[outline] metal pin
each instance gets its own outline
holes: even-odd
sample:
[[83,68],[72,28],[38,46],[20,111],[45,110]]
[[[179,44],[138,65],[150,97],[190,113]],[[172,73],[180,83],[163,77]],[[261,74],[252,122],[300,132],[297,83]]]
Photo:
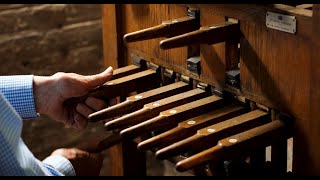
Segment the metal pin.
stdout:
[[196,121],[188,121],[187,124],[192,125],[196,123]]
[[236,143],[237,141],[237,139],[229,139],[228,141],[231,143]]
[[178,111],[174,110],[170,110],[169,112],[170,114],[174,114]]

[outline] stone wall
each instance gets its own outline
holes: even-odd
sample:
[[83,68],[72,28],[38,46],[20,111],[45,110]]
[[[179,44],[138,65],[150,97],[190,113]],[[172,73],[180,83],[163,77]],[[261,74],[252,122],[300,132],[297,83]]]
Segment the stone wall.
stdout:
[[[101,6],[97,4],[0,4],[0,75],[30,74],[41,75],[51,75],[58,71],[67,72],[73,72],[81,74],[94,74],[103,70],[102,38],[101,15]],[[64,147],[72,147],[84,141],[92,135],[99,134],[103,136],[107,134],[103,128],[103,124],[99,123],[90,124],[88,128],[82,131],[77,129],[69,128],[42,115],[41,117],[35,120],[24,121],[22,138],[29,148],[37,158],[41,160],[50,155],[53,150]],[[100,175],[110,175],[109,160],[107,151],[104,151],[105,156],[104,167]]]
[[101,7],[100,5],[94,4],[0,4],[0,63],[1,61],[0,71],[1,75],[12,74],[26,74],[49,75],[58,71],[73,72],[84,74],[91,74],[102,70],[103,66],[102,53]]

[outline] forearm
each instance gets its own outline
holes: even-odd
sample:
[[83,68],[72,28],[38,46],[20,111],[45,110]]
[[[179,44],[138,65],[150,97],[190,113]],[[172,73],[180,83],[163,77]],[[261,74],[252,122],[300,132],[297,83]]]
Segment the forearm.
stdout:
[[39,176],[48,175],[63,175],[63,174],[54,169],[50,169],[43,163],[34,157],[34,156],[24,143],[21,138],[22,125],[22,121],[20,117],[5,98],[0,91],[0,153],[0,175],[12,176],[13,175],[30,176],[41,175]]

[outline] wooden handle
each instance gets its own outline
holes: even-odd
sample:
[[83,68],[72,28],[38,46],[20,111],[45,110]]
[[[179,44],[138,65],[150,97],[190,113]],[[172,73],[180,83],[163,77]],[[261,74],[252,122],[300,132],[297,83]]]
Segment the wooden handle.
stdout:
[[212,109],[222,105],[224,102],[222,98],[214,95],[189,103],[161,112],[159,116],[123,130],[120,133],[121,136],[125,136],[136,137],[140,135],[141,135],[141,133],[149,132],[157,130],[161,130],[163,128],[173,127],[185,119],[187,119],[207,112]]
[[[171,142],[177,139],[179,139],[182,137],[188,136],[189,132],[187,129],[183,128],[178,126],[165,132],[158,135],[150,138],[139,143],[137,147],[140,151],[144,151],[149,150],[153,148],[157,148],[166,146],[166,144]],[[168,142],[169,140],[170,142]]]
[[187,83],[182,82],[178,82],[169,85],[147,91],[133,96],[128,97],[124,102],[118,104],[105,109],[99,111],[89,115],[89,120],[93,122],[114,117],[123,115],[137,110],[143,107],[144,104],[163,98],[169,96],[185,91],[191,88]]
[[141,67],[134,65],[130,65],[120,68],[118,68],[113,71],[113,75],[111,80],[120,78],[142,71]]
[[97,146],[94,150],[93,150],[89,152],[95,153],[99,153],[121,142],[122,140],[121,135],[120,137],[119,133],[114,133],[110,135],[110,136],[99,142]]
[[110,121],[105,124],[106,129],[109,130],[126,127],[137,124],[152,118],[158,115],[160,112],[177,106],[197,100],[204,97],[208,95],[208,93],[203,90],[202,90],[198,88],[192,90],[172,96],[162,99],[158,101],[147,104],[141,109],[132,113],[126,115],[114,120]]
[[144,121],[145,118],[146,120],[152,118],[158,114],[151,113],[153,112],[150,113],[150,109],[148,108],[143,107],[142,109],[136,111],[118,118],[105,123],[104,128],[109,131],[116,129],[125,128],[131,125],[136,124],[137,124]]
[[131,127],[125,129],[120,132],[120,134],[122,137],[129,138],[134,138],[139,136],[145,133],[151,132],[152,130],[157,128],[158,124],[160,126],[164,126],[168,125],[168,121],[167,123],[166,119],[168,117],[160,115],[149,120]]
[[91,122],[96,122],[102,120],[107,120],[111,118],[119,116],[123,114],[126,114],[128,111],[133,110],[134,112],[135,104],[135,103],[131,101],[127,100],[124,101],[115,105],[99,111],[93,113],[88,116],[88,118],[90,121]]
[[91,153],[99,153],[121,142],[121,137],[118,132],[114,132],[114,133],[102,138],[103,137],[86,137],[80,142],[81,143],[75,146],[78,148],[87,151]]
[[164,148],[164,147],[181,140],[187,138],[195,133],[199,129],[206,127],[215,123],[218,123],[223,121],[234,117],[247,112],[247,108],[240,106],[228,106],[204,114],[187,120],[178,124],[178,126],[170,130],[156,136],[150,138],[138,144],[138,150],[148,150],[154,148]]
[[152,70],[147,70],[117,79],[112,80],[101,86],[95,89],[90,91],[87,95],[80,97],[72,98],[65,102],[65,105],[68,106],[71,104],[77,104],[77,103],[85,101],[88,97],[94,97],[107,100],[115,97],[127,95],[129,93],[143,89],[150,86],[154,86],[161,83],[160,82],[161,80],[159,75],[156,71]]
[[194,146],[197,146],[205,144],[205,141],[200,141],[203,140],[203,137],[199,137],[198,135],[194,135],[192,136],[187,138],[170,145],[159,150],[155,153],[156,158],[162,160],[178,155],[183,153],[184,152],[189,151],[192,146],[194,150],[193,143],[195,143]]
[[217,141],[221,139],[237,133],[242,132],[246,130],[260,125],[266,123],[269,119],[269,114],[260,110],[255,110],[236,117],[230,119],[207,127],[202,129],[198,130],[196,134],[188,138],[178,142],[159,150],[156,153],[156,158],[163,159],[180,154],[187,151],[191,151],[196,152],[212,146],[217,143]]
[[162,22],[162,24],[152,27],[134,32],[126,34],[123,38],[124,42],[128,42],[126,43],[151,39],[163,37],[170,37],[192,31],[199,28],[199,22],[200,21],[195,18],[187,16],[187,17],[180,18],[172,20]]
[[169,49],[193,45],[206,44],[214,44],[222,42],[233,39],[239,38],[240,32],[239,24],[228,22],[223,22],[225,23],[202,27],[198,30],[177,36],[167,39],[161,41],[160,44],[160,48],[163,49]]
[[176,164],[176,169],[181,172],[191,169],[197,166],[202,165],[210,161],[217,160],[229,159],[240,155],[246,152],[249,152],[259,148],[267,147],[273,143],[286,139],[290,136],[290,134],[284,123],[280,120],[276,120],[267,124],[257,127],[235,135],[224,139],[220,140],[217,145],[211,148],[201,152],[181,161]]
[[138,90],[149,84],[156,84],[160,83],[161,79],[158,78],[160,78],[156,71],[150,69],[127,76],[117,79],[112,80],[108,82],[102,86],[93,91],[90,95],[96,97],[104,97],[108,98],[121,96]]

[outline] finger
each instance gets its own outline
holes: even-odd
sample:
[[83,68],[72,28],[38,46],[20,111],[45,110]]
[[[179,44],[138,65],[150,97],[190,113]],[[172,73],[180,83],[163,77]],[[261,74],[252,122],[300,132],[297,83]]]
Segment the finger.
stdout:
[[86,102],[85,102],[87,106],[96,111],[102,110],[103,109],[107,107],[107,104],[102,100],[92,97],[88,97],[86,100]]
[[72,126],[79,129],[83,129],[88,125],[88,121],[85,117],[80,114],[77,113],[74,118],[74,122]]
[[101,169],[101,166],[102,168],[104,158],[102,154],[100,153],[90,153],[89,156],[93,159],[95,163],[94,163],[97,169]]
[[97,162],[102,163],[104,157],[103,156],[101,153],[91,153],[89,154],[93,157],[92,158],[96,160]]
[[79,103],[76,108],[76,111],[85,117],[87,117],[91,114],[94,113],[94,110],[89,107],[85,104],[81,103]]
[[113,69],[110,65],[104,72],[98,74],[87,76],[86,77],[86,78],[89,83],[92,89],[93,88],[97,87],[101,85],[102,85],[111,79],[113,74]]

